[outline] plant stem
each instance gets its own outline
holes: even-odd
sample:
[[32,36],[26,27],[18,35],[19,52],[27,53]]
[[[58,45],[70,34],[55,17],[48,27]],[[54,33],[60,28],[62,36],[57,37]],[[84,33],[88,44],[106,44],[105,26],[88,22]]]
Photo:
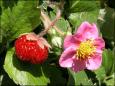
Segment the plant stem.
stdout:
[[[47,15],[46,16],[42,10],[41,12],[41,16],[45,19],[46,19],[47,22],[46,23],[51,24],[52,23],[50,19]],[[62,36],[64,36],[64,33],[55,25],[53,25],[54,29]],[[45,25],[46,25],[47,24],[45,24]]]
[[[45,26],[46,28],[44,29],[44,31],[41,32],[41,33],[39,33],[39,35],[37,36],[41,37],[46,34],[51,27],[54,26],[58,19],[60,18],[61,15],[61,10],[60,9],[57,10],[57,15],[56,15],[56,18],[52,22],[50,20],[49,17],[46,16],[41,10],[41,15],[44,18],[45,21],[42,22],[47,23],[47,24],[44,25],[47,25],[49,23],[51,24],[48,27]],[[55,26],[56,29],[59,33],[64,34]],[[48,21],[46,22],[46,21]]]

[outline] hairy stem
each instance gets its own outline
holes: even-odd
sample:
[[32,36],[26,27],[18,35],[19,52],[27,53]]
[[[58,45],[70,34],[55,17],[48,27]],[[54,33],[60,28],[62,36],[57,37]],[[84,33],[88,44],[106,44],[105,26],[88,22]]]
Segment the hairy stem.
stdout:
[[[42,10],[41,12],[41,16],[45,19],[46,19],[47,23],[46,21],[47,24],[52,24],[51,20],[50,19],[47,15],[46,16]],[[64,36],[64,33],[54,24],[53,26],[56,31],[62,36]],[[45,25],[47,26],[46,23]],[[44,23],[45,23],[45,22],[44,21]]]
[[[60,17],[61,15],[61,11],[58,9],[56,17],[50,24],[48,27],[46,26],[45,25],[46,29],[45,27],[44,31],[43,31],[37,36],[41,37],[46,34],[51,27],[54,26],[57,21]],[[46,23],[44,22],[49,23],[47,22],[46,21],[49,21],[45,19],[47,19],[48,19],[48,17],[46,18],[46,16],[44,17],[45,21],[43,22]],[[45,14],[43,14],[42,10],[41,12],[41,13],[42,18]]]

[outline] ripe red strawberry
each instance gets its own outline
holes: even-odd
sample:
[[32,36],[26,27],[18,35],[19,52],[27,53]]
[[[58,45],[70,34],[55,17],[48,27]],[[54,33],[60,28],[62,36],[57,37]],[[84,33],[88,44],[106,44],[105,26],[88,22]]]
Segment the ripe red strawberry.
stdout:
[[19,59],[23,61],[28,61],[34,64],[39,64],[44,62],[48,57],[48,51],[49,45],[45,39],[41,37],[37,37],[37,35],[33,33],[28,33],[30,34],[25,34],[20,36],[15,42],[15,48],[16,54]]

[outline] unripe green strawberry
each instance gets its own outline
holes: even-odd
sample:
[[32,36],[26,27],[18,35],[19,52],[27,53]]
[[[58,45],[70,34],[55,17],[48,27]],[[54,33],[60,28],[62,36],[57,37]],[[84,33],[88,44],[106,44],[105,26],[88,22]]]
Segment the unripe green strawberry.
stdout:
[[25,34],[20,36],[15,42],[15,51],[18,58],[23,61],[27,61],[32,63],[35,64],[40,64],[44,62],[48,57],[48,48],[50,47],[46,40],[44,38],[40,37],[39,38],[36,34],[32,33],[28,33],[30,34]]

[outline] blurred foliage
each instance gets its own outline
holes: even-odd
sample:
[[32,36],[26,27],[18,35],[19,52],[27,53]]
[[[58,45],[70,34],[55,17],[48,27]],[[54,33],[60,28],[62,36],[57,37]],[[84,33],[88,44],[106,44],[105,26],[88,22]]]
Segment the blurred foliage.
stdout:
[[115,17],[115,10],[111,8],[107,7],[106,6],[105,10],[101,10],[100,14],[100,18],[98,20],[99,25],[100,23],[99,27],[100,25],[100,30],[102,33],[103,37],[108,38],[106,39],[114,40],[114,35],[113,37],[114,33],[114,27],[115,29],[114,25],[115,21],[114,23]]
[[89,79],[85,71],[81,71],[77,73],[76,73],[71,70],[69,70],[69,77],[68,86],[75,85],[76,86],[80,86],[85,85],[83,86],[88,85],[89,86],[93,85],[93,84],[90,78]]
[[99,8],[99,1],[94,0],[86,1],[88,0],[83,1],[85,0],[67,0],[66,4],[65,5],[65,11],[67,11],[69,13],[82,12],[86,11],[84,12],[91,11],[95,10]]
[[[114,28],[115,12],[113,2],[114,4],[113,0],[80,0],[35,0],[31,1],[17,0],[0,0],[0,54],[0,85],[35,85],[62,86],[68,86],[73,85],[86,86],[84,85],[93,86],[113,86],[115,77],[114,78],[115,70],[114,72],[115,58],[115,45],[114,47],[115,40],[113,34],[114,36]],[[59,64],[59,58],[63,50],[63,44],[64,36],[62,36],[56,31],[54,27],[52,27],[44,37],[45,37],[52,47],[49,52],[49,56],[47,60],[44,64],[38,65],[40,64],[33,65],[29,63],[23,62],[16,58],[15,53],[14,46],[14,42],[19,35],[25,33],[32,32],[38,33],[43,30],[44,26],[42,22],[41,23],[40,9],[44,10],[47,15],[52,20],[55,18],[56,14],[56,8],[58,8],[54,5],[60,5],[58,4],[63,1],[65,1],[62,10],[62,14],[60,19],[56,22],[55,26],[65,33],[65,35],[72,34],[76,31],[79,26],[83,21],[87,21],[91,23],[97,23],[101,34],[105,41],[106,48],[105,49],[103,53],[103,60],[102,65],[99,69],[94,71],[84,70],[77,73],[76,73],[69,69],[65,69],[60,67]],[[53,5],[49,5],[49,1],[53,3]]]
[[107,49],[109,50],[105,50],[103,53],[103,61],[102,65],[104,66],[107,77],[108,76],[112,74],[113,74],[114,70],[113,72],[114,68],[113,70],[115,63],[115,56],[114,58],[115,54],[114,56],[114,50]]

